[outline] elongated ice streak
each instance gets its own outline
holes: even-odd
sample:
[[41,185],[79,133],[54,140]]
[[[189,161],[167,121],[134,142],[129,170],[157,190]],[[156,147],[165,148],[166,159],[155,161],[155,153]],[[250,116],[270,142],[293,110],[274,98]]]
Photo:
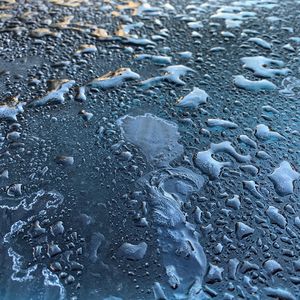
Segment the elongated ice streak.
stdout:
[[186,201],[191,193],[198,191],[202,188],[204,181],[203,177],[186,168],[171,168],[151,173],[142,179],[142,183],[146,186],[149,193],[149,203],[152,209],[153,222],[158,234],[158,242],[160,247],[162,258],[168,279],[169,284],[174,291],[165,291],[166,295],[170,295],[178,299],[196,299],[202,292],[202,286],[203,278],[206,272],[207,266],[206,256],[200,243],[200,235],[195,229],[196,226],[186,221],[185,213],[181,209],[182,204]]

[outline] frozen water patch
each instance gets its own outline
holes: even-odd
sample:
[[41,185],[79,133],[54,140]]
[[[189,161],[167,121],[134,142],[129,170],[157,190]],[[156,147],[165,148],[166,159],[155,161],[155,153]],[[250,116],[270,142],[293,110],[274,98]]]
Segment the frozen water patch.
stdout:
[[75,81],[74,80],[70,80],[64,79],[66,80],[55,81],[51,82],[53,86],[53,89],[44,97],[40,99],[37,99],[31,102],[30,105],[35,106],[42,106],[50,104],[60,104],[64,103],[65,100],[64,95],[69,92],[70,88],[74,86],[75,85]]
[[256,13],[254,12],[247,11],[243,11],[238,7],[224,6],[217,10],[216,14],[214,14],[210,17],[213,19],[224,19],[225,21],[226,28],[235,28],[240,27],[240,26],[243,22],[244,21],[249,19],[256,18]]
[[181,85],[185,85],[185,83],[180,77],[192,72],[194,73],[196,72],[192,69],[183,65],[173,65],[162,69],[162,70],[167,72],[163,75],[154,77],[143,81],[141,83],[144,88],[149,88],[154,85],[165,81],[176,84]]
[[271,44],[263,39],[259,38],[256,37],[255,39],[255,37],[253,38],[248,39],[248,41],[253,42],[257,45],[265,49],[271,50],[272,46]]
[[221,127],[225,129],[234,129],[238,128],[238,125],[235,123],[227,120],[219,119],[208,119],[207,121],[207,125],[210,127]]
[[13,99],[12,103],[6,104],[1,104],[0,107],[0,120],[4,120],[17,121],[17,115],[23,112],[24,111],[23,106],[26,104],[22,102],[20,103],[18,103],[18,101],[17,97]]
[[13,272],[11,276],[11,279],[14,281],[22,282],[34,279],[34,277],[31,273],[35,272],[37,268],[37,265],[33,265],[33,266],[26,269],[23,269],[23,257],[17,253],[11,248],[8,249],[8,254],[11,258],[12,257],[13,262],[12,269]]
[[224,167],[230,166],[233,164],[230,162],[220,162],[213,158],[214,154],[223,152],[228,154],[234,158],[238,162],[243,163],[250,162],[252,156],[248,155],[242,155],[236,152],[236,151],[229,141],[225,141],[218,144],[211,144],[210,149],[204,151],[198,152],[195,158],[195,164],[204,174],[208,175],[210,179],[214,179],[218,178],[221,172]]
[[[263,77],[270,78],[275,76],[276,75],[286,75],[291,71],[287,68],[283,68],[285,64],[284,62],[280,60],[276,60],[264,57],[265,56],[255,56],[251,57],[245,57],[240,60],[244,63],[243,67],[252,71],[253,71],[255,76],[259,77]],[[279,68],[277,69],[271,68],[271,66],[275,66]]]
[[173,59],[169,56],[154,55],[146,54],[139,54],[135,56],[135,60],[138,61],[146,60],[146,59],[151,61],[155,64],[162,65],[167,65],[171,64],[172,60]]
[[259,139],[265,141],[273,142],[278,140],[282,140],[286,138],[277,132],[270,130],[270,129],[267,125],[261,124],[260,124],[256,126],[255,132],[255,136]]
[[270,179],[273,183],[276,191],[278,195],[282,196],[286,196],[292,194],[294,191],[294,181],[298,180],[300,177],[300,173],[296,172],[291,166],[289,162],[285,161],[281,162],[279,167],[275,169],[273,173],[269,176]]
[[109,72],[106,74],[100,77],[95,79],[89,83],[87,84],[90,86],[95,87],[99,87],[103,89],[108,89],[117,87],[121,85],[126,81],[131,80],[138,80],[140,77],[140,75],[134,72],[129,68],[121,68],[117,70]]
[[18,221],[14,223],[11,227],[10,231],[7,233],[5,235],[3,239],[4,244],[5,243],[9,243],[11,237],[15,234],[20,230],[22,230],[20,229],[28,223],[21,220],[18,220]]
[[282,82],[283,90],[282,88],[279,92],[286,97],[290,98],[294,98],[299,96],[300,92],[299,90],[300,88],[300,79],[299,79],[295,77],[289,76],[285,78],[284,78]]
[[192,192],[198,191],[202,188],[204,181],[203,177],[186,168],[170,168],[160,171],[150,173],[141,179],[142,186],[147,186],[149,193],[148,200],[152,210],[153,220],[158,232],[158,240],[170,287],[174,289],[170,294],[177,299],[194,299],[201,296],[203,278],[207,269],[206,257],[200,243],[200,235],[198,234],[194,225],[186,221],[185,213],[181,209],[182,204],[186,202]]
[[151,45],[155,45],[157,44],[149,39],[145,38],[132,37],[128,37],[126,38],[121,42],[128,44],[143,46]]
[[44,277],[44,285],[47,286],[58,287],[60,292],[59,293],[59,300],[67,299],[66,298],[66,292],[64,287],[61,283],[58,276],[57,275],[52,273],[51,271],[46,268],[43,268],[42,273],[42,274]]
[[126,140],[140,148],[140,149],[146,157],[148,161],[160,166],[163,165],[168,165],[170,162],[183,153],[183,146],[178,143],[180,136],[178,130],[178,126],[174,123],[170,122],[150,114],[147,114],[135,117],[127,115],[118,120],[118,124],[121,128],[122,134]]
[[[12,201],[11,198],[0,198],[0,209],[16,210],[20,208],[26,211],[32,210],[34,206],[39,204],[43,206],[43,208],[56,208],[62,203],[64,199],[63,195],[58,192],[54,191],[51,191],[47,192],[43,190],[41,190],[37,192],[25,197],[17,198],[18,202],[16,201]],[[43,202],[44,198],[48,199],[44,201]]]
[[204,90],[194,87],[193,91],[191,92],[187,95],[186,96],[179,99],[176,105],[182,107],[193,108],[197,108],[199,105],[204,104],[207,102],[208,95]]
[[286,227],[287,223],[287,221],[285,217],[281,214],[277,208],[273,206],[269,206],[267,210],[266,209],[266,214],[269,218],[271,223],[276,225],[283,229]]
[[142,242],[138,244],[133,244],[126,242],[120,246],[119,251],[118,249],[119,254],[129,260],[134,260],[134,261],[143,259],[146,253],[147,249],[147,243],[143,242]]
[[264,290],[267,296],[268,296],[275,299],[290,300],[296,300],[297,298],[291,293],[285,289],[281,288],[276,288],[266,287],[268,288],[264,288]]
[[234,84],[238,87],[244,89],[248,91],[252,91],[256,92],[263,91],[268,91],[276,89],[276,85],[269,81],[265,79],[257,81],[253,81],[246,79],[243,75],[239,75],[234,77]]

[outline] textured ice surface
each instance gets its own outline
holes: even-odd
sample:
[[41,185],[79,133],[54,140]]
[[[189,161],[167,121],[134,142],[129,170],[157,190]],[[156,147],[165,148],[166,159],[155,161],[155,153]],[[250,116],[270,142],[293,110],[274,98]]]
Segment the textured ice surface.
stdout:
[[178,142],[180,137],[177,125],[173,123],[149,114],[145,114],[145,115],[133,117],[134,116],[126,116],[119,119],[118,123],[126,140],[140,148],[144,155],[146,156],[147,160],[157,165],[166,165],[183,153],[183,147]]
[[181,299],[185,297],[189,299],[195,299],[196,295],[201,293],[203,278],[206,272],[206,257],[202,247],[200,235],[197,231],[195,226],[187,221],[184,213],[181,208],[183,204],[187,201],[192,192],[200,191],[204,183],[203,177],[188,169],[182,168],[174,168],[148,174],[141,180],[141,184],[146,186],[149,194],[148,199],[152,212],[153,221],[157,229],[158,237],[158,241],[169,283],[171,288],[177,288],[173,293],[168,292],[170,298]]
[[0,299],[11,300],[95,299],[152,300],[240,300],[299,299],[300,267],[299,251],[300,217],[299,202],[300,120],[299,18],[300,0],[215,0],[125,1],[67,0],[23,1],[7,0],[0,3],[0,150],[0,246],[1,256]]

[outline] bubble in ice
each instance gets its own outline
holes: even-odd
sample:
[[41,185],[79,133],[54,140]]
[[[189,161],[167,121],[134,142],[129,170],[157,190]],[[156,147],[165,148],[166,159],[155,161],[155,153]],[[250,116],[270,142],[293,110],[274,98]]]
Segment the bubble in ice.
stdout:
[[280,163],[279,167],[275,169],[273,173],[269,176],[270,180],[273,182],[276,193],[281,196],[286,196],[292,194],[294,191],[294,182],[300,178],[300,173],[294,170],[288,161],[284,161]]
[[191,59],[193,55],[192,52],[188,51],[181,51],[183,52],[179,52],[178,54],[181,59],[185,59],[186,60]]
[[[240,60],[244,63],[243,67],[252,71],[253,71],[255,76],[260,77],[270,78],[275,76],[276,75],[283,75],[283,76],[287,75],[290,71],[288,68],[284,68],[285,64],[283,61],[279,60],[272,59],[262,56],[254,56],[252,57],[244,57]],[[274,66],[278,68],[275,69],[270,67]]]
[[252,81],[247,79],[242,75],[236,75],[238,76],[234,76],[234,84],[238,87],[242,89],[244,89],[248,91],[252,91],[256,92],[263,91],[268,91],[276,89],[276,85],[269,81],[265,79],[260,80],[256,81]]
[[221,282],[223,280],[223,276],[224,268],[220,267],[219,267],[216,265],[211,264],[210,263],[208,272],[206,276],[206,282],[208,283],[212,283]]
[[251,180],[245,180],[244,182],[243,180],[243,185],[244,189],[248,191],[254,196],[257,198],[261,198],[264,196],[259,192],[258,188],[258,184],[255,181]]
[[151,114],[147,114],[134,117],[127,115],[118,120],[118,124],[121,128],[122,134],[126,140],[140,148],[140,149],[146,157],[148,161],[158,165],[166,165],[183,153],[183,146],[178,143],[180,136],[178,130],[178,126],[174,123],[157,117]]
[[263,265],[268,275],[273,275],[283,270],[282,266],[276,261],[272,259],[267,259],[269,260],[265,261]]
[[62,80],[58,80],[50,81],[50,90],[48,94],[44,97],[40,99],[33,100],[30,104],[30,105],[35,106],[42,106],[50,104],[61,104],[65,102],[65,98],[64,95],[69,92],[70,88],[71,88],[75,85],[75,81],[73,80],[69,80],[66,79]]
[[200,105],[206,103],[208,96],[208,94],[203,90],[196,87],[195,86],[192,92],[191,92],[187,95],[179,99],[176,105],[181,107],[196,108]]
[[239,195],[235,195],[231,198],[226,200],[226,206],[227,206],[234,209],[240,209],[241,204]]
[[115,88],[123,84],[125,81],[130,80],[138,80],[140,77],[140,75],[134,72],[129,68],[121,68],[115,71],[111,71],[106,74],[91,81],[88,85],[94,87],[99,87],[103,89]]

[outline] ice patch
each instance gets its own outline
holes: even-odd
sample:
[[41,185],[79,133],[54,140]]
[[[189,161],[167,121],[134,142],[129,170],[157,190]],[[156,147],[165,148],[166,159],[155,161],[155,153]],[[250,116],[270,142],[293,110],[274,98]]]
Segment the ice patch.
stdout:
[[122,134],[126,140],[140,148],[140,149],[146,157],[148,161],[160,166],[163,165],[168,165],[170,162],[183,153],[183,146],[178,143],[180,136],[178,130],[178,126],[174,123],[170,122],[150,114],[147,114],[135,117],[127,115],[118,120],[118,124],[121,128]]
[[289,162],[285,161],[281,162],[279,167],[275,169],[273,173],[269,176],[270,180],[274,183],[274,187],[278,195],[282,196],[286,196],[292,194],[294,191],[294,181],[298,180],[300,177],[300,173],[296,172],[291,166]]
[[210,149],[204,151],[198,152],[195,158],[195,164],[202,172],[210,177],[210,179],[214,179],[218,178],[221,172],[223,167],[230,166],[233,164],[230,162],[220,162],[213,158],[214,154],[223,152],[228,154],[232,156],[237,162],[245,163],[251,160],[251,155],[244,155],[238,154],[229,141],[225,141],[218,144],[211,144]]
[[161,69],[166,72],[164,75],[160,76],[153,77],[143,81],[141,83],[144,88],[148,88],[152,86],[161,82],[167,81],[168,82],[180,85],[185,85],[184,81],[180,79],[181,76],[185,76],[188,72],[195,72],[194,70],[190,68],[183,65],[174,65]]
[[103,89],[108,89],[117,87],[121,85],[126,81],[131,80],[138,80],[140,77],[140,75],[134,72],[129,68],[121,68],[117,70],[109,72],[106,74],[100,77],[95,79],[89,83],[87,84],[90,86],[95,87],[99,87]]
[[268,91],[276,89],[276,85],[269,81],[265,79],[257,81],[253,81],[246,79],[243,75],[239,75],[234,77],[234,84],[238,87],[244,89],[248,91],[252,91],[256,92],[263,91]]
[[[276,60],[264,57],[265,56],[256,56],[252,57],[245,57],[240,60],[244,63],[243,67],[252,71],[253,71],[255,76],[259,77],[263,77],[270,78],[275,76],[276,75],[286,75],[288,74],[290,70],[286,68],[282,68],[285,66],[284,62],[280,60]],[[280,69],[276,69],[270,68],[272,65],[276,66]]]
[[70,88],[74,86],[76,81],[72,80],[68,80],[66,79],[64,80],[52,82],[54,87],[46,96],[40,99],[37,99],[31,102],[30,105],[35,106],[42,106],[50,104],[60,104],[64,103],[65,100],[64,95],[69,92]]
[[186,96],[179,99],[176,105],[181,107],[196,108],[201,104],[205,104],[207,101],[208,95],[204,90],[194,87],[193,91],[191,92],[187,95]]

